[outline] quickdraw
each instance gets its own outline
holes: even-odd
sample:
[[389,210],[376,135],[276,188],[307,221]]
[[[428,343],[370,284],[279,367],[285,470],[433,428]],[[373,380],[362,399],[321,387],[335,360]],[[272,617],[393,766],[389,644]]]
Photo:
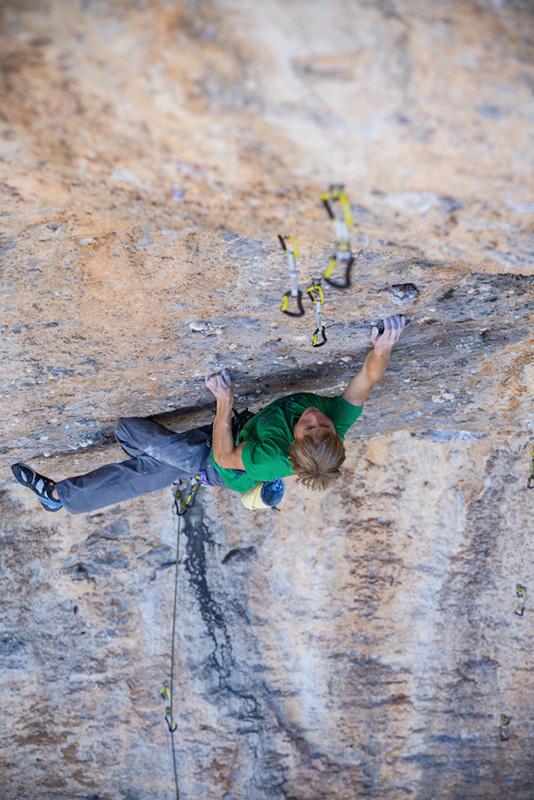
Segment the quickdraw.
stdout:
[[[350,204],[344,190],[343,185],[333,185],[323,194],[321,198],[328,214],[335,224],[336,252],[330,259],[329,265],[323,274],[323,279],[332,286],[339,289],[348,288],[351,284],[351,272],[354,261],[350,244],[350,228],[352,224],[352,218]],[[338,264],[345,267],[345,276],[343,280],[334,280],[330,277]],[[343,217],[337,216],[332,205],[334,201],[340,201]]]
[[[305,312],[302,302],[302,292],[298,286],[297,261],[299,255],[295,236],[291,237],[292,251],[287,246],[284,237],[278,235],[282,248],[287,255],[290,275],[290,290],[285,293],[281,307],[281,311],[291,317],[299,317],[303,316]],[[288,311],[290,299],[296,300],[298,311]]]
[[527,485],[528,488],[534,488],[534,449],[533,447],[532,454],[532,459],[531,474],[529,477]]
[[[175,490],[175,496],[174,500],[176,513],[179,517],[184,516],[188,509],[193,507],[199,489],[202,484],[199,476],[194,477],[196,478],[190,479],[189,485],[186,489],[185,481],[179,480]],[[187,491],[185,502],[183,498]]]
[[516,594],[520,601],[518,605],[515,609],[515,613],[519,616],[523,616],[525,608],[526,597],[527,595],[525,587],[519,584],[516,584]]
[[160,691],[160,694],[165,704],[165,718],[170,732],[173,733],[177,730],[177,724],[173,717],[172,712],[172,698],[170,690],[168,685],[169,684],[165,683]]
[[[327,342],[327,338],[324,325],[322,324],[321,305],[325,302],[324,295],[320,280],[312,281],[312,283],[307,290],[307,294],[311,301],[311,302],[315,304],[316,312],[316,329],[313,335],[312,346],[315,347],[321,347]],[[318,342],[318,336],[321,334],[322,340]]]
[[510,737],[508,729],[508,725],[511,721],[511,718],[505,715],[501,714],[500,733],[500,741],[507,741]]

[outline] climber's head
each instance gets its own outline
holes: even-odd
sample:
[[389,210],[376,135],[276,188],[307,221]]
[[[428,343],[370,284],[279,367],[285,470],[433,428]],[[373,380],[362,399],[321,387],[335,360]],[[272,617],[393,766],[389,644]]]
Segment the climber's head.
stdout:
[[312,489],[325,489],[335,480],[342,475],[341,465],[345,459],[345,449],[332,421],[315,407],[308,407],[301,416],[294,427],[294,439],[289,449],[289,459],[294,470],[298,476],[297,481]]

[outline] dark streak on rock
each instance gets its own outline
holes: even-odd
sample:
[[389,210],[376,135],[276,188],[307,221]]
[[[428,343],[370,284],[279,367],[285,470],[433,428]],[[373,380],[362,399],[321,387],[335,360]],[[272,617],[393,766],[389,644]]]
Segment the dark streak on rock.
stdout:
[[190,509],[183,519],[183,530],[186,540],[186,557],[184,561],[184,567],[189,579],[192,590],[199,604],[200,612],[208,634],[212,638],[214,646],[210,659],[213,666],[219,674],[219,685],[221,689],[225,688],[230,675],[233,664],[232,644],[223,611],[221,606],[214,597],[208,582],[206,549],[213,543],[208,527],[205,522],[201,502],[197,501],[194,507]]

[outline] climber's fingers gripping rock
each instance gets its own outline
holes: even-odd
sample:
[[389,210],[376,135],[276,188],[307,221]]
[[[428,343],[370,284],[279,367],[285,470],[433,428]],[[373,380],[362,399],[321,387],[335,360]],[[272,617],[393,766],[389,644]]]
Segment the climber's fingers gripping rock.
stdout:
[[402,315],[394,315],[384,319],[384,331],[380,334],[376,326],[372,328],[371,337],[371,343],[374,349],[380,351],[389,351],[399,339],[405,326],[405,317]]
[[226,400],[233,403],[234,389],[231,377],[227,370],[223,369],[206,377],[205,384],[209,390],[213,393],[216,398],[222,400]]

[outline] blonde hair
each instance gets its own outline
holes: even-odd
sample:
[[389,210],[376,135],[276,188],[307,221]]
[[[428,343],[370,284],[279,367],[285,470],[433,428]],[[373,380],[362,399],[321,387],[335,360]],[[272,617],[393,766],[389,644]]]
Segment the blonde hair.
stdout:
[[306,435],[294,439],[289,448],[289,459],[293,469],[299,475],[296,481],[313,490],[325,490],[331,483],[342,475],[341,466],[346,456],[344,445],[341,439],[337,433],[326,431],[319,439]]

